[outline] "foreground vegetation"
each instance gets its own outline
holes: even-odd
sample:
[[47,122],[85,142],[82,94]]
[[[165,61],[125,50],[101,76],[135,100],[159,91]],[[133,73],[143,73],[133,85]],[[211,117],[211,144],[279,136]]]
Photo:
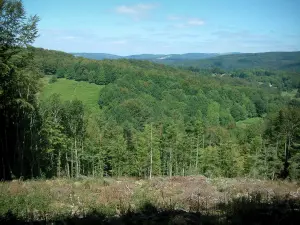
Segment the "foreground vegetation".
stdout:
[[83,178],[75,180],[63,179],[27,181],[16,181],[0,184],[0,198],[1,202],[0,213],[2,221],[13,221],[13,219],[25,222],[42,220],[49,223],[63,221],[74,224],[75,220],[79,224],[98,221],[98,224],[167,224],[203,224],[254,224],[297,224],[300,220],[300,184],[287,182],[247,179],[231,179],[219,178],[211,179],[201,176],[189,176],[187,177],[174,177],[170,178],[156,177],[151,180],[143,180],[125,177],[117,179],[109,178],[98,179],[90,178]]

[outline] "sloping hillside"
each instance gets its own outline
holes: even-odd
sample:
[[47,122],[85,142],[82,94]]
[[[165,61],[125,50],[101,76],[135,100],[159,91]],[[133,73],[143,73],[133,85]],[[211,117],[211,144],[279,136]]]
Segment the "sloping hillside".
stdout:
[[174,61],[191,60],[195,60],[209,58],[221,55],[217,53],[196,53],[176,54],[142,54],[123,56],[109,54],[103,53],[73,53],[71,54],[77,57],[84,57],[84,58],[100,60],[105,59],[121,59],[119,58],[128,59],[147,60],[157,62],[164,63],[168,64]]
[[250,69],[256,68],[276,70],[296,71],[300,71],[300,52],[269,52],[265,53],[254,53],[236,54],[224,55],[211,58],[207,59],[197,60],[186,60],[178,62],[174,62],[173,65],[182,66],[186,66],[186,67],[190,66],[202,68],[211,68],[216,67],[227,70],[236,69]]

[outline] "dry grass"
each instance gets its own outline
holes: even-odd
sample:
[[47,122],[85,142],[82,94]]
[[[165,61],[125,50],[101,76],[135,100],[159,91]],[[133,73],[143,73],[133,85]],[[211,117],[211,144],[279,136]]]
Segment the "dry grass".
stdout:
[[271,181],[247,179],[227,179],[223,178],[211,179],[201,176],[188,176],[186,177],[178,177],[166,178],[156,177],[151,180],[140,180],[132,178],[108,179],[95,179],[89,178],[78,180],[59,179],[49,180],[22,181],[4,182],[0,182],[0,215],[3,216],[9,212],[18,217],[28,220],[47,220],[51,219],[64,218],[72,216],[84,217],[92,212],[98,212],[108,216],[119,215],[141,210],[146,204],[150,204],[155,207],[170,210],[178,210],[198,212],[205,214],[213,214],[219,213],[216,207],[219,204],[227,204],[234,199],[246,197],[250,200],[265,202],[275,198],[295,199],[300,200],[300,184],[282,181]]

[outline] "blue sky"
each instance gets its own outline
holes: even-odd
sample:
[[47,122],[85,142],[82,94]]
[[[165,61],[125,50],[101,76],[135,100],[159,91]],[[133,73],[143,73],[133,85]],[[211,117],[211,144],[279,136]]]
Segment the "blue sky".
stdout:
[[300,0],[172,0],[151,1],[141,0],[55,0],[23,0],[25,8],[28,14],[37,14],[41,19],[39,26],[40,35],[33,46],[69,52],[99,52],[123,55],[151,53],[163,54],[197,52],[255,52],[278,51],[300,51]]

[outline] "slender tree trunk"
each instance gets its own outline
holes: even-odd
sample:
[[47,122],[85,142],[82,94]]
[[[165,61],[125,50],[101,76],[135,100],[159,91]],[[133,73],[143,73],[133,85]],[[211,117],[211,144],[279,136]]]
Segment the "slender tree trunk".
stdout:
[[151,128],[150,143],[150,166],[149,179],[152,179],[152,167],[153,161],[152,163],[153,159],[153,155],[152,142],[152,137],[153,139],[152,134],[153,136],[152,131],[152,122],[151,124]]
[[[37,159],[37,166],[38,176],[41,176],[42,170],[41,172],[40,163],[40,157],[35,158]],[[38,147],[36,142],[35,147],[35,151],[38,152]]]
[[61,154],[60,150],[58,150],[57,163],[57,177],[61,177]]
[[[98,158],[98,170],[97,174],[101,175],[99,176],[101,177],[105,176],[104,175],[103,165],[101,159],[99,155]],[[107,172],[106,173],[107,175]]]
[[70,178],[70,169],[68,157],[66,152],[66,170],[68,178]]
[[287,143],[285,141],[285,163],[287,163]]
[[[10,165],[10,160],[8,156],[8,144],[7,131],[6,127],[4,127],[5,143],[5,147],[3,149],[2,158],[4,162],[3,165],[4,170],[3,171],[4,179],[6,179],[11,178],[12,172]],[[6,169],[10,170],[8,171],[10,172],[6,172]]]
[[4,160],[4,156],[1,157],[1,158],[3,170],[2,171],[2,177],[5,181],[6,177],[7,179],[6,174],[6,166]]
[[77,179],[79,175],[79,164],[78,159],[79,161],[78,156],[77,141],[76,136],[74,139],[75,156],[75,174]]
[[170,148],[169,161],[169,176],[172,177],[172,148]]
[[33,124],[33,114],[31,114],[30,130],[30,146],[31,160],[32,160],[30,164],[31,178],[35,177],[34,176],[33,170],[34,166],[34,163],[35,159],[34,161],[33,145],[33,134],[32,130]]
[[73,179],[74,175],[74,164],[73,166],[74,158],[74,151],[71,150],[70,166],[70,177],[72,177]]
[[50,152],[50,162],[51,174],[52,176],[55,170],[54,166],[55,164],[53,154],[54,156],[53,152]]
[[[23,132],[22,144],[21,151],[21,157],[22,155],[21,160],[21,176],[25,176],[27,175],[24,171],[24,152],[26,148],[25,144],[26,142],[26,133],[24,125],[22,130]],[[24,109],[23,112],[22,117],[25,114]]]
[[267,172],[268,174],[268,170],[267,155],[266,148],[264,142],[263,143],[264,152],[265,158],[264,159],[266,171],[265,174],[265,179],[266,179],[268,175]]
[[[16,147],[17,151],[16,151],[20,158],[19,160],[20,166],[19,164],[20,170],[19,175],[22,176],[22,166],[23,168],[22,161],[22,152],[20,150],[20,145],[19,130],[19,126],[17,121],[16,128]],[[14,158],[14,162],[18,162],[16,160],[17,158],[15,153]]]
[[95,168],[94,161],[94,157],[92,157],[92,177],[96,176],[95,175]]
[[175,176],[179,174],[179,170],[178,161],[178,156],[175,155],[176,159],[175,157]]
[[196,152],[197,150],[196,155],[196,167],[195,165],[196,169],[196,173],[198,174],[198,164],[199,150],[199,134],[197,137],[197,147]]

